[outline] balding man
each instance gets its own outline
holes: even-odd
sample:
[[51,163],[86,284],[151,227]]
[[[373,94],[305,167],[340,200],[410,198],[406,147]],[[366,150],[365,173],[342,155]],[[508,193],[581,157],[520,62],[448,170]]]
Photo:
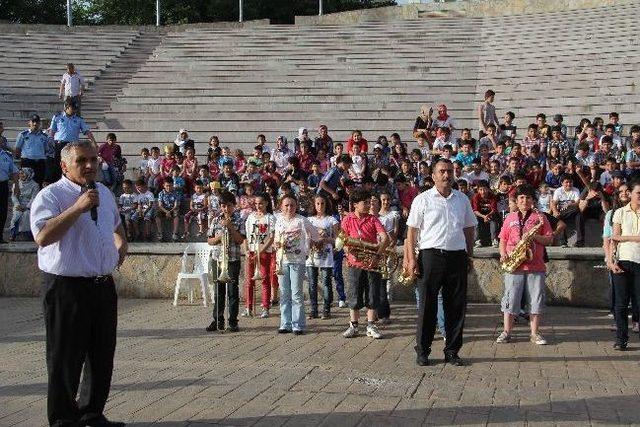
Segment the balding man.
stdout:
[[[117,299],[115,285],[111,274],[124,260],[127,250],[127,243],[115,200],[109,189],[95,180],[98,167],[98,156],[94,145],[87,141],[69,143],[61,150],[61,165],[63,176],[56,182],[45,187],[35,198],[31,207],[31,229],[38,247],[38,265],[44,276],[44,311],[48,376],[48,419],[51,426],[119,426],[125,424],[108,421],[103,414],[110,387],[116,343]],[[79,402],[75,400],[84,365],[84,373]]]

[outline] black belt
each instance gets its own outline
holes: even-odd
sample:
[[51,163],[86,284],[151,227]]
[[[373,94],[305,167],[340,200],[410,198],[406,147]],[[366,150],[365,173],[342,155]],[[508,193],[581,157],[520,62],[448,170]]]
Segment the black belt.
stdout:
[[441,254],[453,254],[451,255],[457,254],[466,253],[466,250],[447,250],[435,248],[427,248],[425,249],[421,249],[421,251],[426,251],[433,252]]
[[49,273],[45,273],[62,279],[66,281],[72,282],[83,283],[90,283],[103,284],[108,282],[112,280],[112,275],[86,276],[67,276],[57,275]]

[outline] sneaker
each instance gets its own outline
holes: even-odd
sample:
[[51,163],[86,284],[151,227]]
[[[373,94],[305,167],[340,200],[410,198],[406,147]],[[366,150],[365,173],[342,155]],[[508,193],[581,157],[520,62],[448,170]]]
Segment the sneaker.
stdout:
[[537,345],[545,345],[548,343],[540,333],[537,334],[531,335],[531,339],[530,337],[531,342]]
[[366,335],[374,339],[378,339],[382,338],[382,334],[377,329],[376,325],[368,325],[366,329]]
[[172,240],[175,242],[179,240],[179,237],[177,233],[173,233],[175,234],[172,234]]
[[269,310],[267,309],[263,309],[261,313],[260,318],[268,318],[269,316]]
[[614,350],[619,351],[625,351],[627,348],[627,344],[625,341],[624,343],[616,342],[613,347]]
[[190,237],[188,233],[184,233],[186,234],[183,234],[181,238],[183,239],[181,240],[185,240],[188,239]]
[[347,338],[351,338],[356,336],[359,335],[358,327],[351,324],[350,324],[348,329],[343,333],[343,337]]
[[492,243],[492,246],[495,248],[499,247],[499,241],[496,239],[494,239]]
[[638,322],[633,322],[632,327],[632,331],[636,333],[640,332],[640,326]]
[[607,317],[611,319],[615,318],[614,317],[614,315],[611,311],[610,313],[608,313]]
[[496,340],[496,343],[509,343],[511,340],[511,336],[505,331],[503,331]]
[[245,309],[240,316],[245,317],[253,317],[253,315],[250,309],[246,308]]
[[475,248],[478,248],[482,247],[481,241],[479,240],[477,240],[474,245]]
[[338,305],[340,309],[341,308],[346,308],[347,306],[346,302],[342,300],[340,300]]

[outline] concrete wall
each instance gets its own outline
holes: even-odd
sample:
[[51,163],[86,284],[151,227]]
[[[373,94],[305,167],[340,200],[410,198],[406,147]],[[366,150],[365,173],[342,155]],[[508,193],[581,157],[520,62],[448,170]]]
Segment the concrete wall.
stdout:
[[[551,260],[548,265],[547,282],[548,291],[547,300],[549,304],[597,307],[605,308],[609,305],[608,298],[609,287],[606,269],[602,268],[602,252],[598,249],[570,249],[550,248],[549,253]],[[122,267],[115,274],[121,297],[171,299],[176,276],[181,266],[181,255],[185,244],[137,244],[130,244],[130,254]],[[42,285],[38,268],[34,244],[14,244],[0,246],[0,296],[38,296]],[[475,266],[469,277],[469,300],[473,302],[499,302],[502,296],[503,284],[496,250],[492,249],[477,250],[474,262]],[[413,288],[395,286],[393,293],[395,299],[408,301],[413,299]]]
[[479,0],[442,3],[416,4],[343,12],[318,16],[296,16],[296,25],[343,25],[371,21],[389,21],[444,16],[486,17],[557,12],[591,8],[637,2],[634,0]]

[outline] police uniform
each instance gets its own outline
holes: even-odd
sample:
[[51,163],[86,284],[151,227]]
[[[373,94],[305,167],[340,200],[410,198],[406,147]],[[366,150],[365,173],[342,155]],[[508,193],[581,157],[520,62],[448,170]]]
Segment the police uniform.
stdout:
[[46,153],[49,142],[49,136],[41,130],[33,132],[27,129],[19,133],[16,142],[15,148],[20,150],[21,163],[21,167],[28,167],[34,170],[34,180],[41,185],[45,176],[45,171]]
[[55,147],[54,161],[53,164],[54,169],[51,175],[51,180],[56,182],[62,175],[62,171],[60,166],[61,156],[61,152],[65,145],[70,142],[74,142],[79,140],[80,133],[86,135],[90,132],[90,128],[82,118],[76,114],[69,116],[63,112],[54,115],[52,119],[50,129],[54,133]]
[[10,152],[0,149],[0,242],[3,242],[2,231],[6,222],[8,209],[9,191],[9,181],[17,175],[19,169],[15,166],[13,157]]

